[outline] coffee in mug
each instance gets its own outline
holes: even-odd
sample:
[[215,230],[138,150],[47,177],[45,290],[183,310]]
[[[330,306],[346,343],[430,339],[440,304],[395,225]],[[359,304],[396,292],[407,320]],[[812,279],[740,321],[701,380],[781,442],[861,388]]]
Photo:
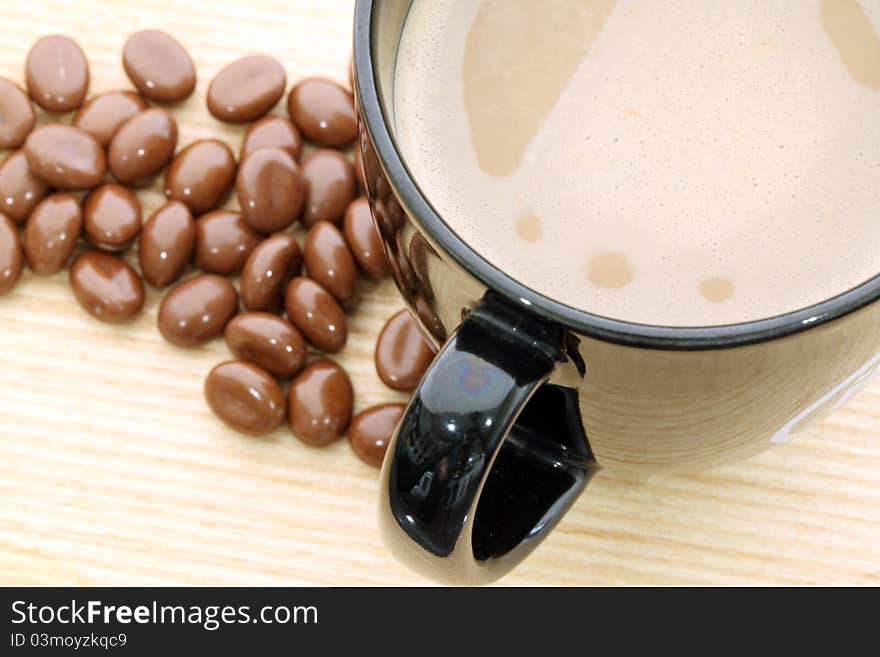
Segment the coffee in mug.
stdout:
[[468,245],[501,270],[533,290],[581,310],[616,319],[663,326],[706,326],[745,322],[789,312],[834,297],[880,272],[880,0],[723,1],[551,0],[416,0],[409,11],[398,50],[394,94],[397,141],[412,175],[438,213]]

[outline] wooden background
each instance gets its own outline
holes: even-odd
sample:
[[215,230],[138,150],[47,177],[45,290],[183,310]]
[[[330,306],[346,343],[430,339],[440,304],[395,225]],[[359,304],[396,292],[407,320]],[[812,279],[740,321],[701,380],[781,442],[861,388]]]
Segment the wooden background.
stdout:
[[[159,294],[150,292],[143,317],[127,327],[105,326],[82,313],[70,292],[65,273],[43,279],[27,273],[14,292],[0,300],[0,584],[406,585],[425,582],[394,562],[383,549],[375,526],[377,472],[359,462],[344,440],[322,451],[301,445],[283,428],[264,440],[245,437],[225,428],[208,410],[201,394],[204,375],[228,354],[222,340],[192,351],[165,344],[154,327]],[[657,475],[647,479],[602,472],[548,541],[502,585],[734,584],[880,584],[880,384],[875,384],[811,433],[746,462],[705,473]],[[119,63],[122,45],[130,31],[151,27],[166,29],[188,46],[201,77],[193,98],[175,108],[183,146],[199,137],[221,135],[236,151],[243,131],[214,121],[203,106],[207,84],[220,66],[248,53],[265,52],[284,61],[290,81],[320,73],[345,81],[351,38],[352,0],[245,0],[201,3],[154,0],[4,0],[0,30],[0,74],[22,83],[25,54],[37,36],[60,31],[80,41],[91,63],[92,93],[130,86]],[[363,301],[350,318],[351,337],[339,360],[350,370],[359,407],[398,398],[377,379],[371,357],[375,337],[385,318],[402,306],[391,283],[363,286]],[[162,201],[156,186],[139,194],[146,214]]]

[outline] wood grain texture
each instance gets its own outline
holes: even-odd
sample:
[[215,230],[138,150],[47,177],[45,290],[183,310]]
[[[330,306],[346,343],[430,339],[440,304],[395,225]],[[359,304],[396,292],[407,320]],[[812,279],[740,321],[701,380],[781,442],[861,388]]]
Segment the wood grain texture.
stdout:
[[[211,415],[201,395],[204,375],[228,354],[221,340],[195,350],[179,350],[162,341],[154,325],[159,294],[151,290],[143,317],[123,328],[92,321],[76,304],[64,274],[42,279],[27,273],[12,295],[0,299],[0,584],[273,584],[416,584],[424,581],[393,562],[383,549],[375,526],[377,472],[358,461],[344,440],[322,451],[302,446],[284,429],[265,439],[247,438],[227,429]],[[751,460],[708,472],[660,475],[645,479],[603,472],[543,546],[502,584],[880,584],[880,384],[874,384],[814,431]],[[38,35],[61,31],[79,40],[91,62],[92,93],[129,86],[119,59],[126,34],[149,26],[167,30],[186,44],[198,66],[199,83],[193,98],[175,107],[183,146],[199,137],[220,136],[237,150],[244,129],[221,125],[203,106],[207,84],[219,68],[240,55],[263,51],[284,61],[290,82],[309,74],[325,74],[344,81],[351,45],[351,0],[262,0],[197,3],[154,0],[5,0],[0,31],[0,74],[22,83],[25,53]],[[350,317],[351,341],[339,358],[352,374],[359,406],[400,398],[377,380],[371,357],[375,337],[384,319],[403,305],[389,281],[380,285],[363,284],[363,301]],[[157,185],[138,194],[147,213],[161,200]]]

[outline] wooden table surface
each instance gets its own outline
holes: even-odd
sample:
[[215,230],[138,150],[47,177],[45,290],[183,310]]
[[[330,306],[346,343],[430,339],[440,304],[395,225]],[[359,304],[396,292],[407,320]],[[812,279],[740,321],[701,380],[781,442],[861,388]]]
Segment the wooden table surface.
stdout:
[[[155,327],[158,293],[150,291],[142,318],[124,327],[100,324],[79,309],[68,286],[66,273],[42,279],[27,272],[13,293],[0,299],[0,584],[400,585],[425,583],[386,555],[376,529],[377,471],[360,463],[344,440],[322,451],[303,446],[284,427],[264,440],[242,436],[224,427],[209,411],[202,397],[203,376],[228,353],[221,339],[195,350],[181,350],[162,341]],[[733,584],[880,584],[880,383],[876,383],[809,434],[745,462],[706,472],[637,477],[602,472],[547,542],[502,584],[514,585]],[[305,75],[324,74],[344,81],[351,46],[351,0],[230,0],[201,3],[165,0],[5,0],[0,28],[0,74],[22,83],[25,54],[38,36],[59,31],[78,40],[91,62],[92,93],[130,86],[120,64],[121,47],[130,31],[151,27],[167,30],[187,45],[201,76],[194,96],[173,110],[179,121],[181,146],[205,136],[221,136],[237,151],[243,130],[214,121],[203,106],[207,84],[220,67],[242,55],[263,51],[284,61],[290,83]],[[385,318],[403,305],[391,283],[363,286],[363,300],[350,318],[351,340],[338,360],[352,373],[358,407],[400,398],[377,380],[371,357],[375,337]],[[146,214],[161,203],[158,185],[139,193]]]

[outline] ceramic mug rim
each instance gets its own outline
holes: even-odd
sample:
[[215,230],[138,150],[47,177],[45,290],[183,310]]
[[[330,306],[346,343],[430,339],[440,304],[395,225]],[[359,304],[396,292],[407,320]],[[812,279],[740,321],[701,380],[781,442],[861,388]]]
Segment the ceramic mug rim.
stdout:
[[695,327],[681,327],[644,324],[609,318],[572,307],[527,287],[489,262],[465,243],[441,217],[424,195],[410,172],[391,132],[374,73],[374,33],[372,26],[374,5],[382,0],[357,0],[355,7],[353,52],[354,90],[358,97],[360,114],[380,163],[391,186],[410,213],[416,217],[420,226],[446,254],[479,282],[530,312],[562,325],[582,335],[614,343],[651,349],[684,350],[722,349],[769,341],[803,331],[843,317],[880,299],[880,273],[847,291],[815,304],[770,317],[740,323]]

